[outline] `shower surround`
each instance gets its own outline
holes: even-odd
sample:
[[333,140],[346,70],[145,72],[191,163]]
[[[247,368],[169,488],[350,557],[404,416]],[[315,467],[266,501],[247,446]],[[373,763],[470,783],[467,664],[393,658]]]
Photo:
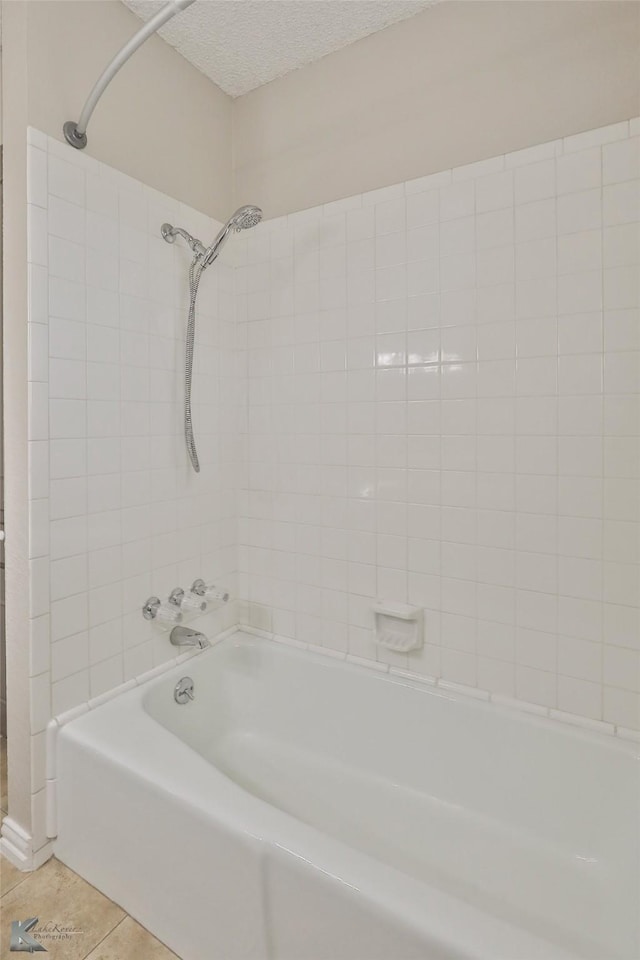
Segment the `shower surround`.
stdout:
[[[247,263],[236,271],[237,316],[245,336],[248,418],[240,526],[240,595],[249,598],[250,621],[269,631],[593,720],[637,729],[640,719],[639,459],[640,369],[638,303],[638,122],[632,120],[302,212],[271,223],[246,241]],[[425,607],[425,647],[418,653],[400,655],[376,648],[372,627],[374,598],[403,601]]]
[[[270,223],[246,241],[246,262],[236,273],[237,317],[245,338],[248,415],[240,516],[240,595],[249,599],[249,621],[269,631],[596,721],[637,729],[640,724],[640,486],[639,482],[640,350],[638,287],[639,122],[635,119],[312,209]],[[425,649],[404,656],[375,648],[372,607],[375,598],[408,602],[425,608]]]
[[[220,224],[31,129],[29,133],[29,403],[32,768],[34,850],[44,846],[44,729],[50,717],[83,703],[173,658],[167,636],[139,615],[143,600],[203,576],[229,588],[239,601],[202,625],[210,637],[236,622],[361,658],[583,718],[605,729],[638,730],[640,709],[639,512],[638,123],[635,119],[273,220],[238,238],[203,280],[198,303],[194,424],[202,455],[202,474],[191,474],[182,437],[182,380],[189,252],[160,238],[163,221],[178,222],[196,235],[213,236]],[[400,656],[375,648],[371,607],[376,598],[417,604],[425,609],[424,650]]]
[[[159,226],[167,220],[184,224],[194,235],[215,236],[221,224],[32,129],[28,146],[30,614],[33,850],[45,845],[45,728],[48,720],[176,657],[167,633],[142,618],[141,606],[151,594],[165,598],[176,585],[187,589],[196,577],[221,584],[236,596],[236,503],[239,399],[236,360],[232,269],[222,261],[201,282],[197,327],[193,413],[204,473],[195,476],[185,456],[183,429],[183,379],[189,250],[163,241]],[[213,636],[236,621],[232,606],[209,614],[197,624]]]

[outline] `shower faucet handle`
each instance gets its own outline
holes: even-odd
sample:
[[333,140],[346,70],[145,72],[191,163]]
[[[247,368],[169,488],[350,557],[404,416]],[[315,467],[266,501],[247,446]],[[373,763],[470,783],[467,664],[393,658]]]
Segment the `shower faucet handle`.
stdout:
[[182,622],[183,616],[179,608],[172,603],[163,604],[158,597],[149,597],[142,608],[143,617],[147,620],[156,620],[166,622]]
[[225,603],[229,601],[230,595],[228,591],[221,590],[214,584],[207,584],[200,578],[194,581],[191,587],[191,593],[196,596]]
[[169,603],[179,608],[183,602],[185,594],[183,589],[178,587],[173,589],[170,594],[168,600]]
[[171,593],[169,597],[169,603],[177,609],[190,612],[205,612],[207,608],[207,601],[200,596],[192,593],[188,594],[181,588],[175,588]]

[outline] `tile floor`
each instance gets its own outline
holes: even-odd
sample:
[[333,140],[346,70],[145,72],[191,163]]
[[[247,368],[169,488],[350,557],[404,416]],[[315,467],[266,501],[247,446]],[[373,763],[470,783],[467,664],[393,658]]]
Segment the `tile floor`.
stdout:
[[[17,953],[9,951],[11,922],[36,916],[40,919],[33,933],[37,939],[39,929],[49,960],[180,960],[174,954],[114,903],[55,858],[50,860],[34,873],[21,873],[6,858],[0,858],[0,960],[11,960]],[[1,803],[2,815],[7,813],[6,764],[6,741],[0,740]],[[68,934],[67,939],[54,939],[54,926],[70,928],[76,932]]]

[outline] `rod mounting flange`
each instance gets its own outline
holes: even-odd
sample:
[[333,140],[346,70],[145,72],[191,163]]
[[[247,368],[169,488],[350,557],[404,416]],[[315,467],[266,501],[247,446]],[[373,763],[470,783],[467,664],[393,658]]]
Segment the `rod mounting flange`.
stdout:
[[63,126],[63,130],[65,138],[70,145],[76,149],[81,150],[87,146],[87,137],[86,133],[79,133],[76,122],[72,121],[66,121]]

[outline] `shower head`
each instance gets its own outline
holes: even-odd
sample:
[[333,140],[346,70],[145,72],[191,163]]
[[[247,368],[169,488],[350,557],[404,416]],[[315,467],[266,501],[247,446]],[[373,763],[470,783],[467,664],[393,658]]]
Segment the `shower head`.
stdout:
[[262,210],[258,207],[254,205],[246,205],[237,209],[222,228],[213,242],[203,255],[202,260],[204,266],[208,266],[216,259],[231,231],[239,232],[256,226],[262,219]]
[[214,262],[231,231],[237,232],[254,227],[262,220],[262,210],[254,205],[245,205],[237,209],[222,228],[211,245],[206,249],[200,240],[192,236],[184,229],[165,223],[161,226],[161,236],[169,243],[173,243],[178,235],[184,238],[199,261],[203,268]]
[[250,228],[258,224],[262,219],[262,210],[258,207],[254,205],[246,205],[239,208],[232,216],[228,222],[233,227],[238,231]]

